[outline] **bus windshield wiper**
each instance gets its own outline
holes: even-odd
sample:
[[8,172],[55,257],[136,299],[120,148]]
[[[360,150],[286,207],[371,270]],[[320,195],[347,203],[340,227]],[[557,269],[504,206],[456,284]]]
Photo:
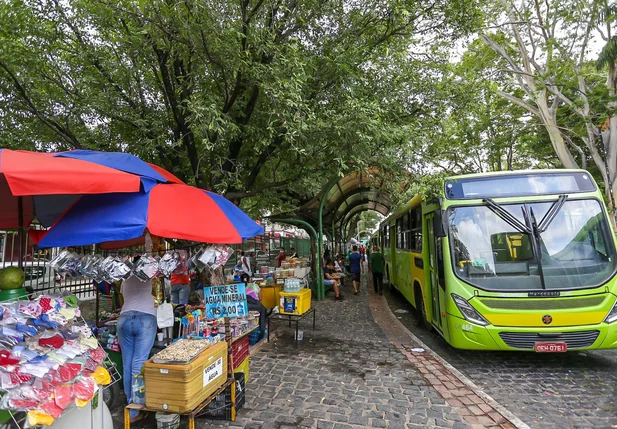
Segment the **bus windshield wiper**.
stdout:
[[483,200],[487,207],[507,223],[519,232],[527,234],[531,234],[531,228],[521,222],[514,216],[501,206],[489,198]]
[[557,201],[554,202],[549,209],[538,225],[537,228],[538,233],[542,233],[546,231],[551,223],[555,218],[560,209],[562,208],[567,198],[567,195],[560,195]]
[[[540,233],[541,233],[539,226],[532,208],[527,209],[526,203],[522,208],[523,215],[530,230],[531,243],[538,265],[538,272],[540,279],[542,289],[546,290],[545,277],[544,279],[542,260],[542,254]],[[548,217],[544,216],[543,221]],[[554,214],[549,222],[554,218]],[[554,212],[556,214],[559,209]],[[550,212],[552,208],[548,210]]]
[[[546,289],[545,279],[544,279],[542,263],[542,255],[540,241],[540,234],[542,231],[539,227],[532,209],[527,210],[527,205],[522,206],[523,216],[525,220],[525,225],[514,216],[498,204],[489,198],[483,200],[487,207],[520,233],[529,234],[533,252],[536,257],[542,289]],[[553,205],[541,221],[541,225],[547,228],[565,201],[566,197],[562,195]]]

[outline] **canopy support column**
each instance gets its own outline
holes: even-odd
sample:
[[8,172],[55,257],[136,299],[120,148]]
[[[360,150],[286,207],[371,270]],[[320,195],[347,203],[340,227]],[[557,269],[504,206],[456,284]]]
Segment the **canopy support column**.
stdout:
[[[338,177],[333,177],[328,183],[324,189],[322,194],[319,208],[318,221],[318,253],[319,253],[318,257],[320,265],[323,257],[323,211],[325,204],[327,195],[330,191],[336,184],[340,178]],[[325,299],[325,292],[323,283],[323,279],[321,279],[320,284],[320,292],[321,296],[318,298],[322,300]]]

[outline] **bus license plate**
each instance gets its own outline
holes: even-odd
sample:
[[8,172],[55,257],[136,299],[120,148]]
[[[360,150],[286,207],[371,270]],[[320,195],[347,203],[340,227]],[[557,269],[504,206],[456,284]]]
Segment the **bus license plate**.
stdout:
[[535,351],[539,353],[562,353],[567,351],[567,344],[564,342],[535,342]]

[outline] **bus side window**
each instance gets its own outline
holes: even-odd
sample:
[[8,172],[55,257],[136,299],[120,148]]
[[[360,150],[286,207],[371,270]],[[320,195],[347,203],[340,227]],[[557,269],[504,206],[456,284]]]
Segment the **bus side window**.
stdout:
[[443,244],[443,240],[440,236],[437,240],[436,246],[437,258],[437,267],[439,283],[442,289],[445,289],[445,278],[444,265]]

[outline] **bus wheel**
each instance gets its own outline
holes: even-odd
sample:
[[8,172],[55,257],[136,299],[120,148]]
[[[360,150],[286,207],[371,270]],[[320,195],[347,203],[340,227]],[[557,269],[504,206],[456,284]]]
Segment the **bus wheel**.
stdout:
[[421,327],[425,329],[430,330],[432,327],[428,321],[422,293],[417,285],[415,289],[416,301],[416,310],[417,326]]

